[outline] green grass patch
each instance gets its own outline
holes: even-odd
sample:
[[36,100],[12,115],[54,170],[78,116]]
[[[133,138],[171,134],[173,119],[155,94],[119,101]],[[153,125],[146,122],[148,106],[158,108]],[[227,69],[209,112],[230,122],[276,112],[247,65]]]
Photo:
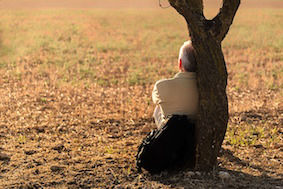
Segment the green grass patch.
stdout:
[[[225,140],[230,144],[237,147],[244,147],[257,145],[261,145],[267,148],[270,148],[270,145],[273,144],[280,142],[281,138],[280,140],[279,128],[275,127],[271,128],[265,121],[262,121],[262,122],[250,124],[248,123],[242,123],[238,125],[229,126],[226,133],[226,137]],[[261,142],[264,141],[264,143]]]

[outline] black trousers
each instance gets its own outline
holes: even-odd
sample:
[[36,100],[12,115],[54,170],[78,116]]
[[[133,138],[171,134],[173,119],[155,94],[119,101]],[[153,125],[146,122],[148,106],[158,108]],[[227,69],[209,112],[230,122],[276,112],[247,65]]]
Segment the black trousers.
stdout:
[[173,166],[173,169],[180,169],[184,168],[193,169],[195,164],[195,130],[196,120],[188,117],[189,116],[183,115],[173,115],[164,126],[164,130],[167,126],[167,131],[168,139],[171,138],[171,140],[170,141],[166,140],[165,142],[169,147],[170,148],[176,148],[176,152],[177,156],[176,161]]
[[159,172],[165,170],[171,171],[186,168],[194,168],[195,154],[195,121],[190,119],[184,115],[173,115],[167,122],[164,126],[157,130],[157,129],[150,133],[143,141],[139,148],[137,158],[137,167],[144,168],[150,172]]

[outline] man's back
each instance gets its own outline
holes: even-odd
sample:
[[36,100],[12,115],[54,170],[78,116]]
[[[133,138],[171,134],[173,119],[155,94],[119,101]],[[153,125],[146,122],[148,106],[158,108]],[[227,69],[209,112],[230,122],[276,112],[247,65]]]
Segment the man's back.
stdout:
[[153,101],[156,105],[160,105],[163,115],[166,116],[175,114],[178,115],[194,115],[197,113],[198,105],[198,93],[196,81],[196,74],[193,72],[179,72],[174,78],[162,80],[158,81],[155,85],[152,95]]
[[179,72],[174,78],[170,79],[161,80],[156,83],[153,90],[152,95],[153,102],[157,105],[161,105],[161,111],[163,112],[164,116],[176,114],[179,115],[195,115],[197,111],[198,107],[198,93],[196,81],[196,74],[192,72]]

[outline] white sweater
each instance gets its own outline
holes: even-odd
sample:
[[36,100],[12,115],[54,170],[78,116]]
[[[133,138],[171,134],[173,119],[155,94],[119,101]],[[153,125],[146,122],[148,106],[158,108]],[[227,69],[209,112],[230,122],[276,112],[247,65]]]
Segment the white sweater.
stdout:
[[196,114],[198,109],[198,91],[196,81],[196,73],[192,72],[178,72],[173,78],[169,79],[165,79],[157,81],[155,85],[152,93],[152,97],[153,101],[157,106],[154,113],[154,117],[158,127],[160,127],[163,122],[165,117],[173,114],[180,115],[192,115],[192,116]]

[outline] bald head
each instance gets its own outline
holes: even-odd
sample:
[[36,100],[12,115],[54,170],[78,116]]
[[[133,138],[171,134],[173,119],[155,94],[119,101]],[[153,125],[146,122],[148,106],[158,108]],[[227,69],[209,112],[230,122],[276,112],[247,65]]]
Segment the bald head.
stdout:
[[181,70],[188,72],[196,72],[196,62],[194,49],[192,45],[191,41],[186,41],[182,46],[180,49],[179,56],[179,66]]

